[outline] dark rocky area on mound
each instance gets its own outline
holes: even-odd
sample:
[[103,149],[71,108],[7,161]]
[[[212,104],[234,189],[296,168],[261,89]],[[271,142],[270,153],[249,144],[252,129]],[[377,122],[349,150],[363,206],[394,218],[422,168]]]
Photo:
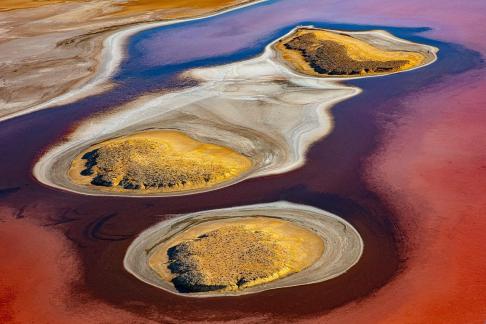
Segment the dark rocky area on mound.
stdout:
[[85,161],[85,168],[79,174],[92,177],[91,184],[96,186],[113,187],[117,186],[126,189],[134,190],[143,189],[167,189],[180,187],[190,183],[189,188],[199,186],[205,186],[220,179],[225,179],[226,175],[231,173],[230,169],[221,163],[215,163],[210,160],[198,160],[167,152],[164,146],[154,141],[146,140],[128,140],[124,142],[111,144],[85,153],[82,157]]
[[168,268],[174,275],[172,282],[177,290],[184,293],[193,292],[204,292],[224,289],[231,290],[237,290],[245,288],[245,284],[253,283],[269,278],[287,266],[288,252],[276,243],[269,234],[258,231],[247,230],[241,226],[230,226],[206,233],[195,239],[182,242],[168,249],[167,253],[169,261]]

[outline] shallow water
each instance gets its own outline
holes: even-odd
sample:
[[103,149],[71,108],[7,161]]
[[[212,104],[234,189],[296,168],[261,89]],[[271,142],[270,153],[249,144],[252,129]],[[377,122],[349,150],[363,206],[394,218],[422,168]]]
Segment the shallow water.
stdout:
[[[287,318],[318,315],[351,301],[367,296],[397,275],[403,265],[402,237],[396,217],[388,205],[362,181],[365,158],[374,151],[380,136],[380,118],[392,119],[401,112],[397,99],[452,76],[480,67],[482,63],[479,53],[459,45],[430,39],[421,36],[427,27],[404,28],[383,26],[343,24],[329,21],[329,14],[320,9],[325,5],[323,1],[271,1],[214,17],[147,30],[132,37],[128,46],[128,55],[114,79],[117,84],[113,90],[75,103],[22,116],[0,124],[0,203],[18,210],[17,216],[31,218],[46,226],[61,231],[77,247],[85,279],[75,288],[84,293],[135,313],[161,319],[167,314],[172,318],[192,320],[203,319],[231,319],[254,315]],[[439,61],[422,69],[390,76],[347,82],[365,89],[363,93],[334,107],[335,128],[329,136],[314,145],[308,155],[308,162],[303,168],[286,174],[250,180],[216,191],[184,197],[131,199],[127,198],[88,197],[44,187],[31,178],[31,169],[36,160],[50,144],[54,144],[80,121],[94,113],[112,109],[147,92],[188,86],[192,83],[178,78],[178,74],[191,68],[239,61],[258,55],[268,43],[300,24],[333,29],[354,30],[384,29],[399,37],[439,47]],[[286,200],[322,208],[343,217],[356,227],[365,240],[365,253],[357,266],[344,275],[324,283],[266,292],[256,295],[225,299],[190,300],[175,296],[146,285],[127,274],[122,267],[122,260],[126,249],[136,234],[171,214],[257,203],[276,201]],[[149,314],[144,309],[156,310]]]

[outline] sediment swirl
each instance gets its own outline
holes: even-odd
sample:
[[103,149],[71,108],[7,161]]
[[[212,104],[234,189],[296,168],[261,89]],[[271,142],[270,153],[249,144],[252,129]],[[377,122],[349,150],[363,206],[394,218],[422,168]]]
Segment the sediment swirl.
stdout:
[[[94,186],[76,184],[67,175],[71,162],[79,153],[107,140],[147,130],[176,130],[198,141],[222,146],[250,158],[253,168],[243,176],[217,186],[203,188],[198,191],[214,190],[248,178],[284,173],[302,166],[305,162],[305,154],[311,144],[327,135],[332,129],[331,107],[338,102],[358,94],[360,89],[342,84],[339,78],[309,76],[293,70],[274,48],[278,40],[267,46],[263,54],[255,58],[227,65],[189,70],[184,76],[198,80],[200,84],[192,88],[160,95],[147,95],[125,105],[113,113],[109,113],[87,120],[62,143],[48,151],[34,167],[34,175],[39,181],[50,186],[89,195],[123,195],[136,196],[153,195],[157,196],[187,194],[187,192],[106,192]],[[348,33],[383,49],[392,50],[407,50],[423,53],[425,58],[420,67],[433,62],[437,49],[429,46],[412,43],[397,38],[383,31]]]
[[[325,281],[336,277],[350,269],[359,259],[363,251],[364,246],[361,237],[354,227],[343,219],[328,212],[313,207],[281,201],[273,203],[253,205],[198,212],[179,216],[155,225],[141,233],[132,243],[126,253],[124,260],[124,266],[126,270],[139,279],[149,284],[175,294],[193,297],[231,296],[255,293],[267,290],[315,283]],[[324,248],[316,249],[317,240],[313,239],[305,240],[302,245],[303,249],[308,243],[310,264],[305,267],[297,267],[286,275],[274,276],[272,280],[261,280],[240,289],[217,289],[225,287],[215,287],[201,291],[195,290],[188,294],[177,289],[170,277],[168,270],[163,271],[168,264],[167,249],[189,237],[226,225],[245,221],[253,225],[261,222],[263,217],[264,221],[272,220],[282,223],[278,225],[283,234],[286,230],[285,223],[289,223],[288,236],[292,237],[292,226],[308,231],[308,235],[315,235],[322,240]],[[273,235],[271,242],[278,243],[278,239]],[[258,267],[257,263],[252,266]]]

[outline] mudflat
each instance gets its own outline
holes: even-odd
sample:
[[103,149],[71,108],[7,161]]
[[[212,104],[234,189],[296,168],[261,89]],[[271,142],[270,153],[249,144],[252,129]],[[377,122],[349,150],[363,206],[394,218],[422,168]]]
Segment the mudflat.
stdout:
[[[0,46],[3,84],[0,88],[0,121],[8,119],[30,112],[70,102],[85,96],[105,91],[111,87],[107,67],[111,61],[120,60],[122,53],[110,54],[110,48],[115,42],[109,38],[124,32],[120,43],[134,31],[148,28],[152,24],[169,24],[181,19],[189,19],[209,15],[253,2],[246,0],[160,1],[133,0],[124,2],[108,0],[63,1],[6,0],[0,2]],[[78,92],[75,97],[72,92]]]
[[[333,126],[330,109],[338,102],[356,95],[362,90],[342,83],[340,77],[306,75],[291,67],[276,47],[283,42],[277,39],[266,47],[264,52],[258,57],[224,65],[192,69],[184,73],[184,77],[197,80],[198,84],[193,87],[166,93],[145,95],[125,104],[115,112],[100,114],[84,122],[70,135],[69,139],[46,152],[34,168],[34,175],[40,181],[48,185],[90,195],[158,195],[157,191],[123,190],[125,191],[103,190],[103,186],[93,186],[89,183],[92,179],[80,186],[65,177],[72,160],[82,151],[94,150],[93,144],[140,132],[147,129],[175,129],[201,141],[229,148],[250,158],[253,164],[250,170],[226,179],[213,185],[199,187],[200,191],[211,190],[236,183],[248,178],[284,173],[302,166],[309,146],[329,134]],[[401,51],[424,56],[424,60],[419,68],[436,60],[436,48],[403,40],[383,31],[347,32],[363,42],[395,51]],[[190,190],[180,191],[171,189],[159,195],[189,194]],[[288,35],[283,36],[284,40],[300,30],[309,30],[308,26],[292,30]],[[341,31],[315,30],[338,35]],[[355,78],[366,78],[372,75],[349,75]]]

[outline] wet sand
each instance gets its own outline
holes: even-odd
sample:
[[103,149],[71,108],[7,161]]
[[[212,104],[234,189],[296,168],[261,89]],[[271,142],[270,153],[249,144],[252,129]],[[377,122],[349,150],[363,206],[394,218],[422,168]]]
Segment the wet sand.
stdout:
[[[112,1],[8,1],[0,5],[0,49],[2,53],[2,87],[0,87],[0,122],[26,113],[64,104],[91,95],[103,92],[111,88],[109,80],[122,58],[123,45],[126,39],[138,31],[160,25],[177,23],[182,19],[189,19],[213,14],[251,4],[249,0],[174,1],[169,2],[149,1],[131,1],[126,4],[117,4]],[[116,54],[111,53],[111,46],[116,46]]]

